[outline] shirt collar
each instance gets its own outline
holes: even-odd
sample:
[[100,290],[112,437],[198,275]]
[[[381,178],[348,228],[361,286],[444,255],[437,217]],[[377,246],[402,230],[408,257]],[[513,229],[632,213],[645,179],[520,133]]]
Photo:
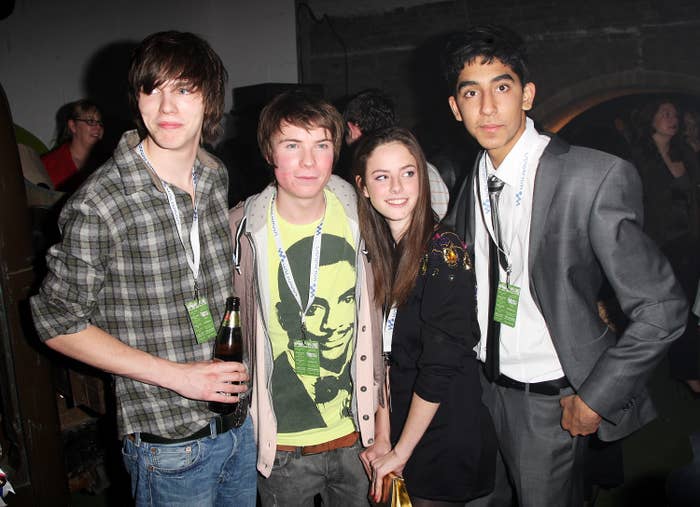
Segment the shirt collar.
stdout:
[[538,133],[534,126],[534,122],[528,117],[526,117],[526,128],[516,143],[504,159],[498,169],[494,169],[493,164],[485,151],[484,154],[488,176],[495,175],[501,180],[511,187],[517,187],[523,160],[537,143]]
[[[132,130],[124,133],[114,153],[114,158],[118,166],[126,195],[131,194],[152,186],[156,187],[161,192],[165,192],[160,179],[148,166],[138,154],[137,147],[141,141],[136,130]],[[207,195],[212,181],[210,172],[222,169],[222,164],[200,147],[195,160],[194,169],[200,176],[197,191]]]

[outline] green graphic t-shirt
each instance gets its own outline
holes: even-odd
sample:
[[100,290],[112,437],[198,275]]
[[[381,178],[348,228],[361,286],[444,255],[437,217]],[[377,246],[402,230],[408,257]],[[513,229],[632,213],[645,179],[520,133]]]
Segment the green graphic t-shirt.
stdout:
[[[355,430],[350,410],[352,389],[350,373],[350,363],[354,346],[355,295],[355,252],[350,228],[342,205],[333,194],[325,191],[326,207],[322,232],[317,290],[314,302],[307,312],[303,332],[299,305],[294,298],[282,271],[268,212],[269,277],[271,301],[269,326],[274,362],[271,384],[272,397],[278,426],[278,444],[299,446],[312,445],[339,438]],[[281,239],[304,307],[307,305],[313,237],[320,220],[310,224],[299,225],[287,223],[277,212],[276,217]]]

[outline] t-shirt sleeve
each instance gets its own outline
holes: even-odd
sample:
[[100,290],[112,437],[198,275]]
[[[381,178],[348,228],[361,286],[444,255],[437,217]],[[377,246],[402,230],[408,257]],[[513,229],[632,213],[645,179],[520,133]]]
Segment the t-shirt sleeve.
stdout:
[[464,244],[458,236],[451,232],[435,233],[431,241],[427,255],[421,267],[419,276],[425,278],[420,313],[422,352],[418,362],[419,371],[413,391],[424,399],[431,402],[440,402],[447,395],[452,378],[474,355],[473,348],[478,338],[473,330],[475,286],[471,263]]

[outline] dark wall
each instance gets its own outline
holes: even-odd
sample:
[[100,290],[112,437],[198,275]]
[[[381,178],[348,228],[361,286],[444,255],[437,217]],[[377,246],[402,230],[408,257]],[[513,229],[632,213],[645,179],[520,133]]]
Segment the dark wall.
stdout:
[[447,94],[439,79],[438,60],[441,34],[459,29],[470,23],[499,23],[507,25],[524,35],[530,46],[532,74],[537,87],[537,95],[532,115],[549,129],[558,130],[577,114],[603,101],[633,93],[660,91],[700,95],[700,3],[695,0],[625,0],[547,1],[543,0],[490,2],[464,0],[435,3],[381,13],[332,17],[329,22],[315,22],[306,10],[297,10],[301,75],[304,82],[322,84],[328,97],[334,100],[367,87],[381,87],[395,97],[403,125],[421,127],[432,134],[431,143],[451,134],[450,128],[442,125],[452,121],[446,103]]

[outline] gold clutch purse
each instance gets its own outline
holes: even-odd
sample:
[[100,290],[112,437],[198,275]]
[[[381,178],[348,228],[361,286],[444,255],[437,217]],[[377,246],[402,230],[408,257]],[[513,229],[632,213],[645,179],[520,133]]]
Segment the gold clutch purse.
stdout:
[[413,507],[407,491],[404,479],[392,472],[383,477],[381,501],[375,505],[379,507]]

